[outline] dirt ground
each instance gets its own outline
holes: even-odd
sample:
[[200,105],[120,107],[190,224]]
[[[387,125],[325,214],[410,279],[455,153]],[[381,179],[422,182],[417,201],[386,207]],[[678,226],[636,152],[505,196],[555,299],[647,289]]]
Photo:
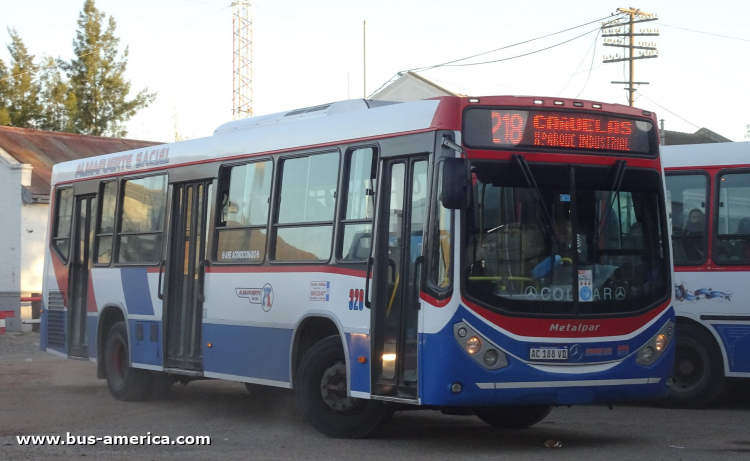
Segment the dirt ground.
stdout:
[[[399,412],[382,432],[367,440],[336,440],[323,437],[303,422],[291,391],[259,387],[250,394],[242,384],[209,380],[176,386],[168,400],[156,402],[122,403],[111,398],[105,381],[95,379],[95,363],[63,359],[38,351],[38,334],[0,335],[0,460],[71,459],[155,460],[200,459],[316,460],[345,459],[367,460],[542,459],[598,460],[633,459],[750,459],[750,380],[743,381],[723,407],[705,410],[665,410],[652,405],[616,406],[612,412],[602,405],[555,409],[541,424],[526,430],[501,431],[487,426],[472,416],[445,416],[435,411]],[[211,446],[109,446],[101,444],[82,446],[19,446],[17,435],[129,436],[148,434],[176,436],[210,435]],[[560,441],[562,448],[545,448],[547,440]]]

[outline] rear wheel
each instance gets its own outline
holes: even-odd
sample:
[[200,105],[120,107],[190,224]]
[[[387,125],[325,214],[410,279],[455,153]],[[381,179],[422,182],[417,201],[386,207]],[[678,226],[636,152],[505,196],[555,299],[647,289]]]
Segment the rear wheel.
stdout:
[[298,404],[305,419],[317,430],[327,436],[339,438],[359,438],[367,436],[376,430],[389,419],[393,412],[384,402],[372,400],[358,399],[347,396],[347,378],[344,353],[339,336],[332,336],[318,343],[307,352],[300,365],[295,385]]
[[127,330],[123,321],[114,324],[109,333],[105,346],[105,369],[108,386],[112,395],[118,400],[127,401],[142,400],[147,397],[151,389],[151,379],[150,372],[145,370],[132,368],[130,364]]
[[707,406],[717,401],[723,394],[726,384],[724,374],[722,354],[713,336],[705,330],[697,326],[685,324],[678,324],[674,367],[672,374],[673,381],[666,399],[665,405],[676,408],[699,408]]
[[474,408],[474,412],[481,420],[490,425],[495,427],[509,429],[527,428],[536,424],[543,420],[552,411],[552,406],[544,405],[527,405],[523,406],[485,407]]

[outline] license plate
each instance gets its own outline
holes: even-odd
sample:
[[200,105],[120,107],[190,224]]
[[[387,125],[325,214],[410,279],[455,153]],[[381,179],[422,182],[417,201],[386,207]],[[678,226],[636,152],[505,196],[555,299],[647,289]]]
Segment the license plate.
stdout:
[[539,348],[531,348],[529,356],[530,360],[568,360],[568,348],[545,348],[541,347]]

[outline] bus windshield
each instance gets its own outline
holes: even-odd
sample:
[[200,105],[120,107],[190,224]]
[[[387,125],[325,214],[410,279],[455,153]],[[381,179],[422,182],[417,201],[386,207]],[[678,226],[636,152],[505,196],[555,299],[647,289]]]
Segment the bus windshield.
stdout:
[[531,163],[524,172],[522,162],[482,161],[472,163],[473,187],[473,206],[468,218],[464,276],[467,296],[490,307],[518,314],[575,315],[619,314],[640,311],[669,296],[669,275],[661,181],[658,171],[625,167],[624,163],[616,167]]

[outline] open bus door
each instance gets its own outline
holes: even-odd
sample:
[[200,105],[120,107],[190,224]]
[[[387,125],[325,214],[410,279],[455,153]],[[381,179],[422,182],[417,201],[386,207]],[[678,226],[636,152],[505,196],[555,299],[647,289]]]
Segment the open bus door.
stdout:
[[90,283],[90,271],[92,264],[94,235],[96,223],[97,205],[97,194],[88,194],[75,196],[73,215],[74,224],[73,235],[73,246],[70,261],[69,297],[68,304],[69,308],[68,319],[69,325],[68,332],[69,356],[76,357],[88,357],[86,324],[89,298],[94,293],[89,293]]
[[203,285],[206,263],[207,226],[210,213],[212,182],[207,180],[174,184],[172,192],[172,203],[169,223],[170,233],[166,260],[161,263],[166,265],[164,290],[165,360],[164,364],[165,368],[201,373],[203,368],[202,360],[201,333],[203,310]]
[[372,352],[371,356],[372,372],[372,394],[416,400],[418,387],[418,355],[419,281],[422,277],[423,267],[423,243],[429,195],[428,168],[428,159],[422,156],[383,160],[380,169],[382,178],[375,229],[376,240],[373,258],[372,301]]

